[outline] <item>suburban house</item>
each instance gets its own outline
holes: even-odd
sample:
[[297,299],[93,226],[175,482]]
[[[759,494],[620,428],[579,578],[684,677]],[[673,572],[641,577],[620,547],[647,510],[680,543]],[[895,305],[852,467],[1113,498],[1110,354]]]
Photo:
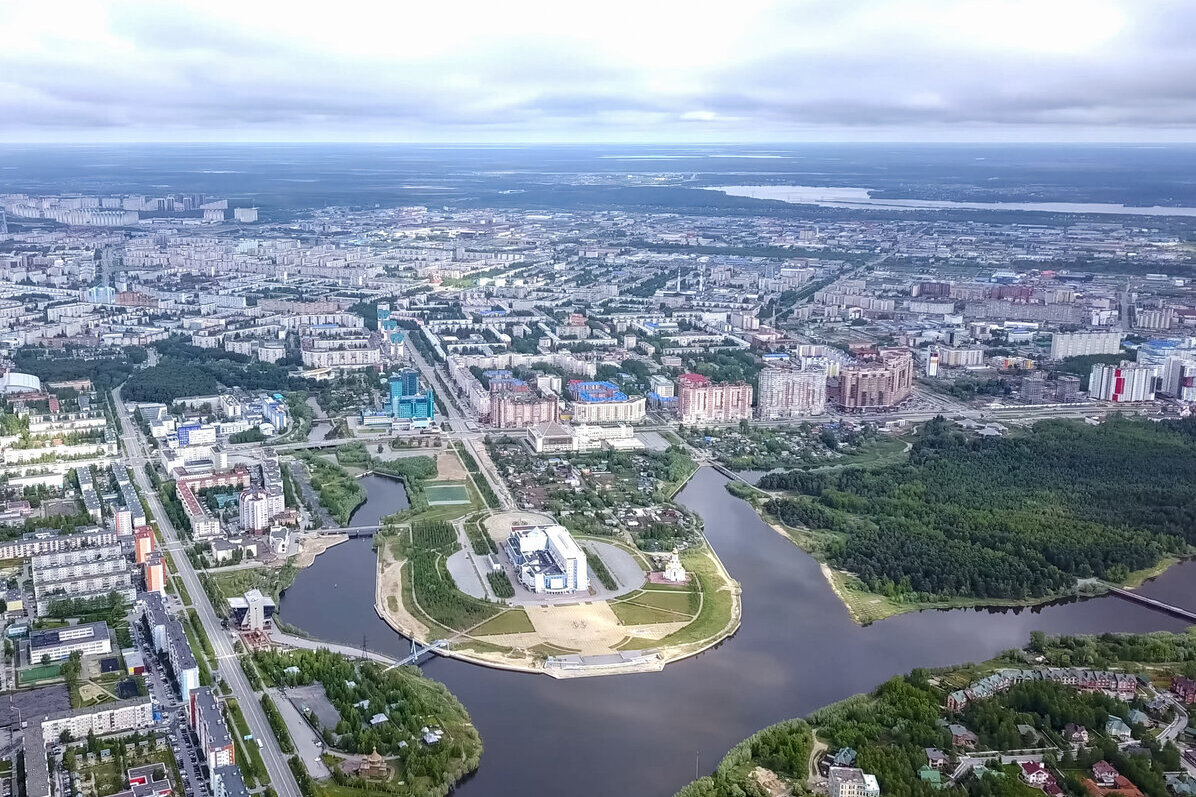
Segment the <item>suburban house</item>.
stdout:
[[925,748],[925,752],[927,757],[928,766],[936,770],[941,770],[947,765],[949,760],[947,755],[942,751],[936,748]]
[[1089,741],[1089,735],[1088,731],[1085,727],[1072,723],[1068,723],[1065,727],[1063,736],[1066,740],[1073,743],[1087,744]]
[[977,735],[969,730],[964,726],[957,723],[953,723],[947,726],[952,738],[953,745],[960,748],[974,748],[978,743],[978,739]]
[[1040,788],[1053,778],[1045,766],[1041,762],[1028,761],[1019,763],[1022,779],[1030,785]]
[[1196,680],[1181,676],[1177,676],[1173,678],[1171,685],[1171,690],[1182,703],[1189,704],[1196,703]]
[[1115,739],[1122,741],[1129,740],[1132,736],[1132,732],[1130,728],[1121,718],[1114,716],[1109,716],[1105,728],[1105,734]]
[[1109,788],[1113,787],[1119,774],[1117,770],[1106,761],[1102,760],[1092,766],[1092,772],[1096,783],[1103,788]]

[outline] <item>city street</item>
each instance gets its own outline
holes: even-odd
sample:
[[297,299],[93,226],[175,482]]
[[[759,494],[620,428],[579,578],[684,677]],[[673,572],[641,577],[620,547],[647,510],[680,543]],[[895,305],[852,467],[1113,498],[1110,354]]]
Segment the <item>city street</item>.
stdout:
[[[218,666],[214,673],[230,687],[240,706],[251,733],[263,742],[262,753],[270,784],[280,797],[300,797],[298,786],[258,701],[243,672],[229,636],[214,611],[204,589],[186,556],[173,556],[174,561],[216,655]],[[157,524],[166,546],[180,543],[179,535],[171,523],[143,467],[147,460],[139,429],[122,400],[118,387],[112,394],[115,410],[122,422],[123,440],[135,480]],[[203,651],[195,651],[198,658]]]

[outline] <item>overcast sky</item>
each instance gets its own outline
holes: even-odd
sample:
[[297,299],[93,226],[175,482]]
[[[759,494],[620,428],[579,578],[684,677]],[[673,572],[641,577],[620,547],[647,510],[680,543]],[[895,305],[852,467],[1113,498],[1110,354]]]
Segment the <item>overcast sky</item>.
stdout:
[[473,142],[943,140],[985,141],[1018,140],[1196,141],[1196,1],[1180,0],[684,0],[678,3],[649,0],[391,0],[384,2],[286,0],[117,1],[7,0],[0,2],[0,141],[352,141]]

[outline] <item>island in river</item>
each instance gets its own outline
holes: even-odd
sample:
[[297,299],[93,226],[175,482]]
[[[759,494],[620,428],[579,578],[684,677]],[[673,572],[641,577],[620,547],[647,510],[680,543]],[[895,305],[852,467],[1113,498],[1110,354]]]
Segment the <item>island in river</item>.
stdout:
[[[697,469],[684,454],[644,451],[581,455],[531,456],[521,445],[500,439],[488,445],[488,453],[512,494],[521,491],[536,509],[460,511],[451,519],[430,520],[426,512],[387,521],[375,540],[379,552],[374,611],[393,629],[425,645],[444,641],[436,647],[445,655],[493,667],[565,678],[658,671],[669,663],[707,650],[735,632],[741,617],[740,589],[705,539],[699,522],[674,504],[670,497]],[[552,595],[530,592],[523,584],[504,547],[514,528],[553,525],[561,521],[587,557],[590,584],[581,592]],[[682,570],[672,578],[664,577],[671,561]],[[567,461],[569,480],[556,475]],[[641,529],[639,537],[620,526]]]
[[925,423],[903,462],[878,466],[765,474],[756,490],[741,484],[728,488],[750,502],[769,524],[821,561],[824,573],[857,622],[866,623],[901,612],[966,606],[1032,605],[1079,593],[1096,594],[1111,584],[1133,587],[1193,553],[1196,542],[1196,418],[1161,422],[1112,417],[1097,426],[1071,421],[1045,421],[996,439],[970,435],[943,417]]

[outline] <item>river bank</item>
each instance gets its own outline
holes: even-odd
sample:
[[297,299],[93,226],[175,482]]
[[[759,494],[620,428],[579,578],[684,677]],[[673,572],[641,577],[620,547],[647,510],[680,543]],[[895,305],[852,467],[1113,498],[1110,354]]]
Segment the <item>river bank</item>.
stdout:
[[[1076,589],[1022,599],[1008,599],[964,597],[922,602],[899,601],[864,588],[853,574],[833,567],[824,560],[818,541],[819,533],[804,527],[794,527],[782,522],[763,508],[761,500],[770,495],[757,488],[743,490],[736,487],[728,492],[749,505],[769,528],[818,561],[820,572],[835,596],[842,602],[853,622],[861,626],[903,614],[927,610],[1023,608],[1039,607],[1078,597],[1090,598],[1106,594],[1107,589],[1096,582],[1078,584]],[[1135,589],[1165,573],[1170,568],[1192,558],[1165,557],[1152,567],[1133,572],[1117,585],[1127,589]]]
[[[519,793],[550,793],[567,781],[575,797],[606,797],[611,794],[668,797],[694,778],[696,752],[702,772],[708,771],[723,753],[760,728],[806,714],[914,669],[985,660],[1025,643],[1033,630],[1055,635],[1184,630],[1187,624],[1149,608],[1112,597],[1072,600],[1034,608],[969,609],[911,612],[866,627],[854,623],[819,571],[817,562],[762,522],[754,510],[724,490],[727,479],[705,466],[677,496],[678,503],[701,518],[707,539],[732,578],[742,584],[742,618],[737,631],[720,644],[656,672],[613,678],[538,678],[434,655],[420,664],[426,676],[443,682],[466,706],[487,747],[478,773],[457,786],[456,797],[488,797]],[[367,575],[377,571],[377,555],[368,539],[352,539],[321,554],[312,567],[302,570],[280,601],[280,613],[313,638],[402,660],[410,653],[410,643],[375,612],[377,584]],[[1175,566],[1140,590],[1145,594],[1185,605],[1196,592],[1196,561]],[[389,514],[393,507],[377,506],[393,493],[382,484],[360,512]],[[527,750],[536,750],[537,766],[527,767]]]

